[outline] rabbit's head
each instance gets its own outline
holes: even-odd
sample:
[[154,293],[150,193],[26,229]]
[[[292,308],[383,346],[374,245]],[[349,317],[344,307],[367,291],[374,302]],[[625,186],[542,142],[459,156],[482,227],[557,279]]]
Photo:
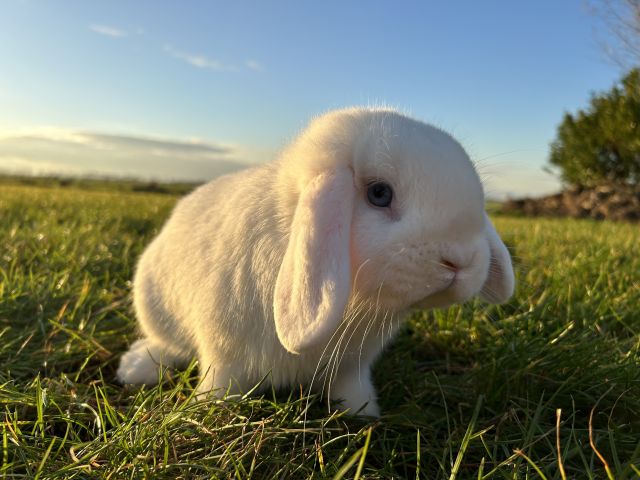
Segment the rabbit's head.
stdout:
[[380,311],[405,311],[413,306],[426,308],[441,307],[466,300],[476,294],[493,303],[505,302],[514,292],[514,276],[509,254],[484,211],[484,194],[479,178],[463,148],[449,135],[433,127],[390,110],[352,109],[332,112],[314,121],[282,156],[280,166],[283,203],[295,206],[288,245],[275,285],[274,308],[278,338],[288,351],[298,353],[326,342],[340,324],[349,300],[354,298],[373,304]]

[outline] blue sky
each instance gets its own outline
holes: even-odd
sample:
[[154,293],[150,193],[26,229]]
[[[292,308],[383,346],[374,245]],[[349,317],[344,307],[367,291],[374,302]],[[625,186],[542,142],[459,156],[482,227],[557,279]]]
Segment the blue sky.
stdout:
[[478,163],[489,193],[496,195],[546,192],[558,187],[557,181],[542,172],[556,128],[564,113],[585,106],[592,91],[608,89],[623,72],[605,57],[601,44],[607,33],[583,0],[541,1],[383,1],[266,2],[56,1],[4,0],[0,22],[0,169],[35,173],[100,174],[167,179],[206,179],[241,164],[267,161],[306,124],[309,118],[329,109],[358,104],[387,104],[446,129],[459,139]]

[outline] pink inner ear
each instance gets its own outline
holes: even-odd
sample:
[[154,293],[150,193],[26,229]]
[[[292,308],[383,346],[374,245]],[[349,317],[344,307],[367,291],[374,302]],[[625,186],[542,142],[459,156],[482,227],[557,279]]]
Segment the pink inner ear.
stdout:
[[340,324],[350,295],[350,272],[349,244],[355,191],[352,171],[346,167],[318,175],[305,188],[300,196],[291,227],[288,246],[279,271],[274,294],[274,311],[276,330],[281,343],[290,352],[297,353],[327,342]]

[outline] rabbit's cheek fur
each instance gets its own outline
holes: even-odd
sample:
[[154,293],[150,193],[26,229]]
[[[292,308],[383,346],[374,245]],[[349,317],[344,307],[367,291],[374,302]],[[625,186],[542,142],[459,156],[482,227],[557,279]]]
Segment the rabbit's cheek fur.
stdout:
[[392,254],[380,258],[370,257],[368,261],[362,263],[354,283],[354,288],[361,297],[373,298],[383,307],[398,311],[406,308],[430,294],[447,287],[452,279],[452,273],[445,269],[428,263],[415,261],[416,257],[409,249],[402,248]]
[[[370,298],[381,307],[395,311],[405,310],[414,305],[443,307],[466,300],[480,292],[488,276],[490,253],[488,242],[483,236],[476,235],[476,238],[462,244],[442,242],[433,243],[413,244],[408,240],[387,248],[363,249],[356,261],[353,289],[359,297]],[[458,267],[455,271],[444,263],[445,258]]]

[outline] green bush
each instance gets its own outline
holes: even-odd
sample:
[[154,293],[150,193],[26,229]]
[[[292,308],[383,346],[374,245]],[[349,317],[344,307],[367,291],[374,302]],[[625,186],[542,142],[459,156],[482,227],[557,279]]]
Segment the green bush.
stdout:
[[557,137],[551,145],[550,164],[559,168],[562,179],[569,184],[588,186],[605,182],[620,182],[634,184],[640,183],[640,69],[632,69],[622,80],[619,85],[615,85],[610,91],[592,96],[589,107],[585,110],[580,110],[574,115],[567,113],[558,129]]

